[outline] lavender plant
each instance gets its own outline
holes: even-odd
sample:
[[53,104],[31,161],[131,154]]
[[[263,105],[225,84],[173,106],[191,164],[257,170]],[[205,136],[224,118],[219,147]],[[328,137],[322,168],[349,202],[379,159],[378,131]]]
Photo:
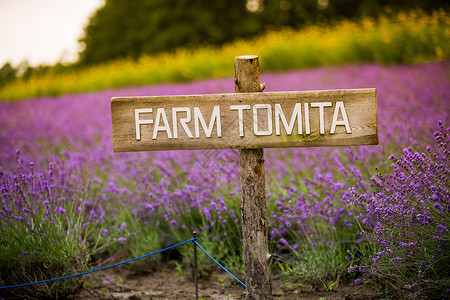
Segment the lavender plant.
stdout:
[[[74,274],[87,270],[90,256],[100,251],[110,243],[107,231],[108,225],[105,221],[105,214],[100,206],[96,206],[94,202],[87,198],[94,197],[97,189],[87,182],[82,180],[78,183],[73,179],[65,168],[62,162],[52,163],[42,167],[31,161],[23,160],[18,150],[14,159],[15,163],[7,169],[0,168],[1,205],[0,210],[0,276],[2,285],[13,285],[38,281]],[[80,276],[62,281],[58,281],[42,284],[19,287],[0,291],[2,296],[46,298],[55,298],[64,297],[74,293],[82,287],[83,280]]]
[[[240,192],[238,155],[236,150],[182,151],[126,153],[113,153],[111,137],[110,98],[114,96],[131,96],[233,92],[233,78],[225,78],[180,84],[170,84],[140,87],[50,98],[35,99],[14,103],[0,103],[0,166],[3,171],[2,180],[9,180],[8,190],[14,187],[14,176],[20,178],[31,173],[29,162],[34,162],[34,178],[38,181],[42,172],[46,181],[51,162],[53,167],[53,186],[58,204],[66,213],[60,213],[51,207],[49,217],[59,221],[49,224],[61,236],[70,224],[88,224],[78,239],[73,238],[73,249],[85,249],[90,256],[89,267],[108,264],[111,256],[118,257],[119,252],[129,258],[151,252],[191,238],[193,229],[198,231],[200,243],[226,266],[238,274],[241,270]],[[308,282],[316,266],[325,266],[313,281],[330,286],[351,265],[357,264],[362,254],[356,252],[361,243],[355,245],[357,225],[349,215],[350,211],[343,199],[352,186],[358,191],[371,189],[374,183],[367,180],[376,164],[384,167],[385,156],[411,144],[424,150],[429,138],[427,133],[437,118],[449,120],[449,109],[445,104],[450,96],[448,69],[449,61],[417,65],[384,67],[373,64],[332,67],[282,73],[264,73],[260,76],[268,91],[280,91],[376,87],[378,92],[380,146],[370,147],[282,149],[265,149],[267,200],[270,226],[271,252],[292,269],[290,276]],[[24,230],[20,236],[17,231],[9,231],[8,239],[18,236],[15,246],[18,261],[24,259],[23,252],[36,250],[25,243],[33,233]],[[160,259],[181,258],[183,267],[188,267],[193,252],[180,250]],[[201,265],[213,269],[214,263],[200,254]],[[17,170],[16,149],[20,149],[22,166]],[[13,245],[6,242],[1,243],[7,248]],[[0,219],[4,224],[6,215],[1,215]],[[67,251],[70,259],[75,252]],[[77,211],[82,202],[84,210]],[[51,242],[50,247],[60,247]]]
[[[347,169],[345,165],[353,165],[356,159],[354,151],[349,148],[344,149],[324,150],[316,149],[316,153],[320,158],[320,165],[315,164],[312,158],[304,158],[305,154],[300,150],[290,153],[296,157],[292,158],[285,152],[282,158],[297,162],[293,166],[277,163],[276,172],[272,173],[274,177],[269,200],[271,204],[269,208],[270,214],[271,236],[275,261],[280,261],[285,265],[284,272],[280,277],[292,279],[317,288],[328,288],[334,283],[345,277],[347,269],[354,262],[353,257],[355,250],[354,237],[358,229],[349,222],[348,211],[342,197],[351,186],[362,186],[361,179],[365,178],[366,169],[353,167]],[[313,173],[308,170],[314,169]]]
[[448,267],[450,263],[450,145],[449,136],[450,128],[446,128],[439,122],[440,129],[434,133],[437,147],[427,147],[427,154],[414,151],[407,147],[400,158],[393,155],[389,159],[394,162],[386,175],[377,170],[377,176],[372,179],[378,190],[373,193],[360,194],[354,191],[350,201],[361,211],[355,218],[361,228],[365,229],[362,234],[368,242],[376,245],[376,252],[371,254],[361,265],[351,267],[350,272],[359,271],[362,275],[357,281],[373,279],[385,286],[386,293],[401,298],[426,298],[433,299],[450,297],[450,272]]

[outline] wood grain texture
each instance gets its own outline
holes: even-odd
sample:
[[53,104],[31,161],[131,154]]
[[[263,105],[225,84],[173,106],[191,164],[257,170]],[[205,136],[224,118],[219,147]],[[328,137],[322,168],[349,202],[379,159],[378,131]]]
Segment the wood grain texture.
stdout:
[[[242,199],[240,204],[242,221],[242,232],[243,248],[244,266],[246,289],[246,299],[271,299],[272,290],[269,261],[268,240],[267,213],[265,190],[265,176],[264,149],[259,148],[255,149],[239,149],[240,171],[240,180],[242,195]],[[235,58],[235,93],[258,92],[261,90],[259,75],[259,62],[257,56],[243,56]]]
[[[259,148],[306,147],[365,145],[378,144],[377,109],[377,102],[376,89],[349,89],[347,90],[330,90],[320,91],[245,93],[172,96],[140,97],[130,97],[112,98],[111,103],[113,146],[115,152],[135,151],[206,149],[219,149],[236,148],[240,149]],[[217,136],[217,124],[215,124],[210,138],[206,137],[205,132],[200,125],[199,138],[190,138],[182,127],[179,121],[177,122],[178,138],[168,138],[167,132],[159,130],[156,139],[152,139],[155,124],[140,125],[141,139],[136,141],[135,109],[152,108],[153,112],[149,114],[141,114],[140,119],[151,119],[155,121],[157,108],[164,108],[170,130],[173,132],[173,127],[172,109],[176,107],[181,108],[189,108],[191,112],[191,121],[185,124],[193,134],[195,127],[193,113],[194,107],[199,107],[208,126],[215,105],[220,107],[221,137]],[[280,104],[289,123],[293,109],[296,103],[301,103],[302,124],[303,130],[302,134],[298,136],[297,121],[290,136],[282,125],[279,137],[275,133],[275,123],[274,104]],[[334,112],[335,105],[338,100],[343,102],[352,133],[347,133],[344,126],[336,126],[335,134],[329,134]],[[324,107],[324,122],[325,134],[319,134],[319,108],[309,106],[310,134],[305,134],[305,116],[304,103],[310,104],[316,102],[332,102],[332,107]],[[268,129],[268,122],[272,123],[273,134],[265,136],[258,136],[254,135],[254,129],[252,107],[257,104],[269,104],[272,108],[272,118],[268,120],[267,110],[258,109],[258,128]],[[243,119],[244,137],[239,136],[238,110],[230,110],[230,106],[249,105],[250,109],[242,110]],[[187,117],[187,113],[179,112],[176,119]],[[252,88],[260,87],[259,81]],[[342,120],[341,114],[338,120]]]

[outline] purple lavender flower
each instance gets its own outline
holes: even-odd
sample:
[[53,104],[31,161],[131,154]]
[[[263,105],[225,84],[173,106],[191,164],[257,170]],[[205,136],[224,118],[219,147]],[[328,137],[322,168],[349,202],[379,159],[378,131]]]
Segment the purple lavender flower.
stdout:
[[[364,278],[376,277],[394,279],[399,278],[399,283],[404,279],[406,267],[420,270],[418,274],[412,274],[415,285],[408,285],[407,289],[413,292],[425,292],[428,297],[434,297],[443,292],[443,287],[450,282],[441,279],[446,277],[446,270],[440,266],[450,264],[450,257],[446,248],[450,237],[448,226],[450,226],[450,181],[448,180],[450,172],[450,161],[446,154],[450,148],[448,133],[440,122],[440,130],[433,134],[438,147],[428,147],[429,155],[414,151],[410,148],[406,148],[401,157],[391,156],[390,159],[394,161],[392,173],[382,174],[378,169],[375,183],[379,190],[371,194],[360,195],[353,193],[353,199],[361,211],[357,219],[366,219],[371,220],[365,224],[369,229],[366,235],[367,241],[378,247],[382,250],[370,256],[371,262],[366,262],[366,267],[362,272]],[[393,267],[392,262],[400,263]],[[425,265],[427,272],[422,272]],[[436,256],[440,257],[437,264]],[[428,288],[433,284],[433,289]]]
[[126,223],[124,221],[118,229],[119,232],[123,231],[126,227]]
[[[355,241],[355,247],[362,246],[365,239],[371,239],[383,250],[401,248],[405,255],[385,253],[386,257],[415,257],[415,251],[424,245],[407,234],[414,227],[431,229],[430,239],[440,245],[443,253],[448,232],[448,211],[448,167],[430,162],[450,157],[441,129],[435,134],[440,153],[435,153],[436,146],[425,147],[429,141],[428,133],[438,119],[449,120],[450,111],[447,104],[450,93],[448,78],[449,61],[407,66],[382,66],[375,64],[354,65],[277,73],[262,73],[261,80],[267,83],[267,91],[311,90],[344,88],[377,87],[380,146],[364,147],[285,149],[267,149],[265,153],[269,233],[274,242],[281,238],[280,247],[297,245],[301,248],[305,240],[312,239],[311,245],[324,246],[330,239],[320,237],[327,232],[338,234],[335,241]],[[156,229],[169,228],[172,220],[180,223],[182,218],[205,220],[208,226],[220,235],[226,231],[228,239],[240,240],[238,195],[240,191],[238,151],[234,150],[184,151],[132,153],[113,153],[110,123],[110,97],[125,96],[233,92],[233,78],[224,78],[189,83],[139,87],[49,98],[42,98],[13,103],[0,103],[0,192],[4,200],[0,204],[0,220],[3,226],[16,225],[19,221],[12,216],[24,218],[21,224],[26,226],[34,215],[43,213],[48,223],[63,209],[69,214],[68,203],[74,203],[75,209],[71,210],[88,227],[98,224],[97,235],[108,235],[109,242],[126,229],[120,212],[133,214],[133,221],[144,227],[151,225]],[[375,164],[393,169],[393,176],[375,176],[375,183],[369,180]],[[396,241],[382,225],[395,223],[404,239]],[[369,195],[373,189],[388,190],[390,194]],[[427,155],[408,149],[402,154],[401,150],[410,144]],[[30,227],[30,234],[42,235],[41,229]],[[108,234],[107,230],[122,223],[118,230]],[[395,153],[391,162],[383,162],[390,153]],[[83,209],[81,198],[92,200]],[[410,205],[411,195],[416,196],[415,208]],[[363,207],[368,210],[362,214],[352,208]],[[360,224],[366,232],[362,236],[357,233]],[[360,193],[354,200],[349,188]],[[313,230],[318,223],[323,229]],[[186,223],[185,227],[197,226]]]

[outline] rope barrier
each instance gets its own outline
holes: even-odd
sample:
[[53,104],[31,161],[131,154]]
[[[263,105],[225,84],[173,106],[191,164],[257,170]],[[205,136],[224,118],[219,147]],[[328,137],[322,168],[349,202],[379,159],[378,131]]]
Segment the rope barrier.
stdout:
[[31,285],[43,283],[50,282],[58,280],[70,278],[87,274],[114,267],[134,261],[153,255],[182,245],[196,240],[198,238],[193,238],[191,239],[183,242],[166,248],[160,250],[152,253],[148,254],[135,258],[108,266],[93,270],[77,274],[62,277],[46,280],[36,282],[20,284],[16,285],[0,287],[0,289],[4,289],[18,287]]
[[237,278],[226,269],[211,256],[196,240],[192,241],[204,252],[219,266],[231,276],[243,286],[245,287],[247,286],[243,283]]
[[55,281],[74,277],[84,275],[103,270],[125,264],[134,261],[156,254],[163,252],[190,242],[193,242],[206,254],[219,266],[226,272],[243,286],[245,287],[247,286],[243,283],[226,269],[211,256],[197,241],[197,237],[194,238],[172,246],[151,253],[135,258],[125,261],[108,266],[89,271],[72,275],[56,278],[36,282],[20,284],[10,286],[6,286],[0,287],[0,289],[6,289],[10,288],[26,286],[30,285],[39,284]]

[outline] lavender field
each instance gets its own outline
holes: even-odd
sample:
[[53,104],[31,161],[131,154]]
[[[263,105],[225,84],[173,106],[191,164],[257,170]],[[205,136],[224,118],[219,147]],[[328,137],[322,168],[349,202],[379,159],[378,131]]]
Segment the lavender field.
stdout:
[[[230,150],[112,153],[110,99],[117,96],[140,96],[234,92],[233,77],[178,84],[163,84],[49,98],[31,99],[15,103],[0,103],[0,183],[2,195],[0,209],[0,286],[71,274],[125,258],[136,257],[191,238],[192,230],[199,232],[199,243],[239,277],[243,278],[243,270],[239,203],[240,199],[238,151]],[[450,123],[450,61],[444,61],[415,65],[392,65],[364,64],[277,73],[261,73],[261,82],[266,82],[266,91],[291,91],[354,88],[377,88],[380,144],[376,146],[329,148],[265,149],[267,199],[272,267],[278,279],[287,278],[319,288],[330,288],[339,278],[359,282],[370,280],[385,287],[390,294],[413,298],[429,295],[449,296],[450,273],[441,266],[450,263],[449,230],[450,223],[449,148],[448,134]],[[189,267],[192,252],[180,250],[175,256],[182,267]],[[24,291],[39,296],[56,289],[44,286],[27,287]],[[71,283],[54,283],[70,294],[82,281],[74,279]],[[204,274],[216,270],[209,259],[199,257]],[[158,256],[134,266],[166,260],[168,256]],[[35,273],[23,271],[32,265]]]

